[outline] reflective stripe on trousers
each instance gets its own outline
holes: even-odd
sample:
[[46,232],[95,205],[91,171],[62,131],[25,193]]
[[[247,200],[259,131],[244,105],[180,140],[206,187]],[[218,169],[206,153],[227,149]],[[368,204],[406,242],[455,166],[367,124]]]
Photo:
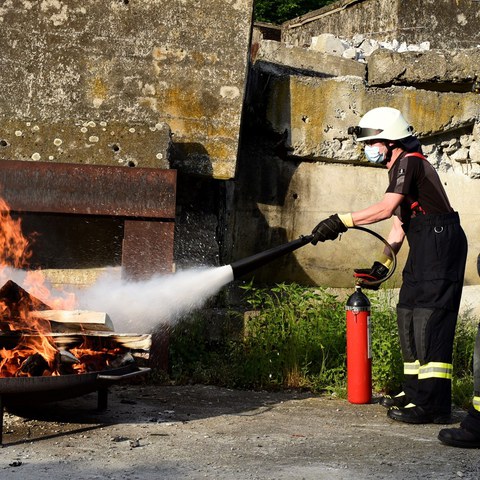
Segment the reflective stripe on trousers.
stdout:
[[404,363],[404,375],[417,375],[419,379],[435,378],[452,379],[453,365],[449,363],[435,362],[430,362],[424,365],[420,365],[419,361],[411,363]]
[[420,366],[420,362],[418,360],[414,362],[406,362],[402,365],[404,365],[404,374],[407,375],[414,375],[418,376]]
[[467,415],[461,423],[461,427],[466,429],[479,436],[480,436],[480,324],[478,325],[474,351],[474,395],[472,401],[472,405]]
[[421,380],[429,378],[438,378],[452,380],[453,365],[449,363],[435,362],[429,362],[429,363],[419,366],[418,377]]

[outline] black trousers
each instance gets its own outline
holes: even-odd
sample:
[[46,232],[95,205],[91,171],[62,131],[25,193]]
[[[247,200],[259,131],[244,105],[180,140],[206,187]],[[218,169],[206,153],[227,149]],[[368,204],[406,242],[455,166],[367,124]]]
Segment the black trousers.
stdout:
[[428,411],[441,414],[451,412],[451,385],[453,341],[462,292],[467,251],[467,241],[459,220],[458,214],[454,212],[449,214],[431,215],[422,215],[412,218],[407,234],[410,249],[403,273],[403,282],[400,290],[397,317],[401,347],[405,368],[404,391],[414,404],[423,407]]

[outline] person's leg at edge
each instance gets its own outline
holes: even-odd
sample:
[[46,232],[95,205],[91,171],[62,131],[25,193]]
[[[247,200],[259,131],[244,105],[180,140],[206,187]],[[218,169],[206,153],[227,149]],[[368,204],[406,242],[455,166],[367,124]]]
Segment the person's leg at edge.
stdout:
[[467,415],[461,423],[459,428],[448,428],[440,430],[437,438],[444,444],[451,446],[463,448],[480,448],[480,324],[477,330],[474,352],[474,395],[472,405],[469,410]]

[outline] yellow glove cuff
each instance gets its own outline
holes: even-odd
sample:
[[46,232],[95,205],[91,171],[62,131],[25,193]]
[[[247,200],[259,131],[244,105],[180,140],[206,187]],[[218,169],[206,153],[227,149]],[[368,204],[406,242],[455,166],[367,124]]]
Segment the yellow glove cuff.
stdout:
[[353,221],[352,214],[350,213],[347,213],[343,214],[338,214],[338,216],[344,225],[348,228],[354,227],[354,223]]
[[386,268],[390,269],[393,263],[393,259],[384,254],[382,254],[380,258],[377,261],[384,265]]

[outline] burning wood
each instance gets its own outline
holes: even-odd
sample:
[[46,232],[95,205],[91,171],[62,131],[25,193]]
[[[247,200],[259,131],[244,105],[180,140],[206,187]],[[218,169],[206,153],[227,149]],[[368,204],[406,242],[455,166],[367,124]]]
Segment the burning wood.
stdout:
[[36,319],[43,319],[49,321],[53,332],[90,331],[114,331],[113,323],[107,314],[103,312],[97,312],[81,310],[75,310],[71,311],[63,310],[44,310],[30,312],[30,316]]
[[48,310],[50,307],[38,299],[32,296],[26,291],[14,282],[9,279],[0,289],[0,330],[3,332],[22,331],[49,329],[48,322],[39,322],[37,326],[32,326],[28,319],[30,311]]
[[32,271],[27,270],[28,261],[31,256],[31,242],[22,235],[20,220],[13,220],[10,215],[8,206],[0,197],[0,279],[4,274],[6,266],[27,272],[24,284],[30,293],[10,279],[0,288],[0,377],[56,376],[100,371],[130,362],[129,351],[150,349],[150,337],[129,335],[125,338],[114,333],[113,323],[106,313],[73,310],[74,298],[53,298],[50,291],[46,288],[42,272],[38,270]]
[[18,370],[18,376],[43,376],[43,374],[49,367],[48,363],[41,354],[35,353],[24,360],[21,364]]
[[25,405],[74,397],[98,390],[98,410],[107,409],[107,384],[147,373],[149,368],[136,367],[133,357],[139,354],[147,359],[150,346],[150,335],[132,335],[124,336],[114,333],[113,324],[106,313],[74,310],[74,295],[65,295],[59,291],[56,299],[45,285],[41,270],[31,271],[27,269],[31,242],[23,237],[19,221],[13,220],[4,201],[0,197],[0,285],[10,269],[21,269],[24,289],[9,279],[0,289],[0,446],[2,442],[4,405]]
[[77,310],[55,310],[36,298],[12,281],[8,281],[0,290],[0,377],[37,376],[49,376],[84,373],[103,370],[127,363],[133,358],[129,352],[137,350],[149,351],[151,343],[151,335],[116,334],[111,320],[106,313]]

